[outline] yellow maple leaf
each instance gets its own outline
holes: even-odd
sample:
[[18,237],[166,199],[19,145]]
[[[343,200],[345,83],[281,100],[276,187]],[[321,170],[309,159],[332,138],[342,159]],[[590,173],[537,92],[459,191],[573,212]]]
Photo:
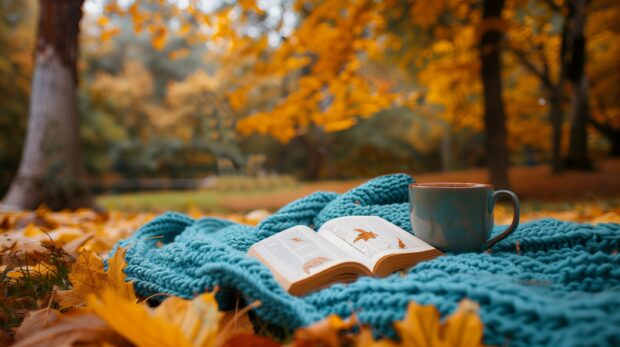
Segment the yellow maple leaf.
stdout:
[[138,304],[118,295],[111,288],[106,288],[101,295],[89,295],[87,299],[88,306],[100,317],[108,323],[114,330],[137,346],[162,346],[192,347],[191,343],[184,335],[180,328],[169,324],[163,317],[155,317],[149,309],[144,305]]
[[76,261],[72,266],[68,278],[72,285],[72,289],[57,291],[55,297],[62,309],[83,304],[87,295],[91,293],[96,293],[102,290],[105,285],[107,278],[102,260],[93,253],[88,251],[82,251],[79,255]]
[[478,304],[468,300],[464,300],[460,302],[458,309],[445,321],[442,327],[442,335],[445,341],[448,346],[481,346],[482,344],[484,326],[478,315]]
[[180,347],[213,346],[219,331],[219,323],[222,315],[218,310],[215,293],[209,293],[203,294],[190,301],[175,297],[168,298],[157,308],[151,309],[144,304],[137,304],[117,294],[114,290],[107,288],[100,296],[92,295],[88,296],[88,305],[94,312],[104,320],[118,333],[137,346],[161,346]]
[[414,302],[410,302],[404,319],[394,323],[395,327],[401,338],[403,345],[408,346],[434,347],[465,346],[482,346],[483,330],[484,326],[477,314],[478,305],[468,300],[464,300],[459,305],[458,309],[448,318],[444,324],[440,324],[440,315],[437,309],[433,306],[423,306]]
[[89,251],[82,251],[71,268],[69,279],[73,287],[68,290],[61,290],[56,292],[56,298],[61,308],[66,308],[83,304],[88,295],[93,294],[100,295],[107,287],[118,295],[132,302],[136,302],[136,298],[132,282],[126,282],[123,270],[126,265],[124,260],[125,250],[119,247],[114,255],[109,261],[108,266],[108,270],[104,272],[104,265],[102,260],[95,254]]
[[108,269],[106,273],[108,277],[108,284],[113,288],[116,293],[133,302],[137,300],[132,282],[126,282],[126,276],[123,270],[127,265],[125,261],[126,249],[118,247],[113,257],[108,260]]
[[355,316],[353,316],[346,320],[344,320],[337,315],[332,314],[322,320],[307,327],[297,329],[294,334],[294,346],[323,346],[336,347],[342,344],[341,335],[341,331],[350,329],[357,323]]
[[439,335],[440,323],[440,315],[437,309],[433,306],[421,306],[414,302],[410,302],[408,306],[407,312],[403,320],[394,323],[396,330],[398,331],[404,345],[414,345],[424,347],[429,347],[440,346],[440,339]]

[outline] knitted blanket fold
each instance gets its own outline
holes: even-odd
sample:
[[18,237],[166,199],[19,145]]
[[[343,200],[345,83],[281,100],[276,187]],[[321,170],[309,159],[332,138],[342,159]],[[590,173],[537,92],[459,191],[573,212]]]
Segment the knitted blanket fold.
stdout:
[[435,305],[443,315],[451,313],[461,299],[468,298],[480,304],[480,317],[485,324],[484,343],[492,345],[533,346],[620,346],[620,225],[611,223],[594,225],[578,224],[549,219],[525,223],[488,253],[449,254],[414,266],[405,275],[395,274],[385,278],[363,277],[348,285],[338,284],[302,297],[291,296],[276,283],[269,270],[256,260],[246,257],[245,253],[252,244],[292,226],[301,224],[317,228],[329,219],[350,215],[376,215],[386,219],[412,233],[408,215],[408,184],[414,181],[409,176],[400,174],[378,177],[344,194],[317,192],[289,204],[254,227],[214,218],[194,220],[182,214],[166,213],[140,228],[132,237],[118,243],[121,247],[129,247],[126,255],[128,279],[133,281],[138,294],[145,296],[163,292],[188,298],[217,286],[223,289],[217,298],[222,306],[230,305],[235,294],[240,294],[249,302],[260,300],[263,304],[254,311],[262,320],[286,329],[293,329],[313,323],[333,313],[346,317],[355,312],[362,323],[370,325],[377,336],[396,337],[392,321],[403,319],[408,301]]

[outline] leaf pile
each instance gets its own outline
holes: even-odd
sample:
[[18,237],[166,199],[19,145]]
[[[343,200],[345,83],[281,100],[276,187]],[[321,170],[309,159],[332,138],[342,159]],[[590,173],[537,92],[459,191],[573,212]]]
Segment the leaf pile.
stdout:
[[[258,322],[252,322],[248,313],[261,303],[255,302],[232,312],[220,312],[213,292],[200,295],[191,300],[171,296],[154,308],[147,299],[136,297],[132,283],[127,282],[123,270],[125,265],[125,249],[117,249],[105,268],[102,258],[119,239],[126,237],[154,217],[154,213],[125,213],[114,211],[104,214],[88,210],[53,212],[43,207],[33,212],[0,212],[0,344],[14,343],[18,346],[96,345],[117,346],[237,346],[242,345],[279,346],[283,343],[293,346],[358,346],[362,347],[419,346],[481,346],[484,327],[478,316],[476,303],[464,300],[457,310],[443,321],[435,308],[411,302],[403,319],[393,323],[400,338],[399,342],[386,339],[374,339],[370,328],[360,324],[354,315],[345,320],[337,316],[330,316],[314,325],[296,330],[283,341],[264,336],[269,331]],[[583,222],[620,222],[620,210],[585,204],[566,211],[525,213],[522,219],[528,220],[542,215]],[[242,223],[255,224],[260,220],[250,216],[226,216]],[[512,218],[511,211],[500,206],[497,213],[500,220]],[[192,210],[188,213],[195,218],[203,216],[200,210]]]

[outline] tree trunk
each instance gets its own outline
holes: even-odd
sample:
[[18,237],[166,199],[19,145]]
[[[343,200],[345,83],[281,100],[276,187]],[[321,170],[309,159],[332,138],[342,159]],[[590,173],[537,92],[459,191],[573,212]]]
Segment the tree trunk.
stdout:
[[588,156],[587,130],[589,106],[588,108],[587,82],[587,78],[582,77],[578,84],[573,84],[572,99],[571,122],[569,149],[565,164],[568,169],[589,170],[593,168],[593,164]]
[[319,127],[310,124],[307,134],[303,136],[304,144],[306,148],[306,156],[304,178],[308,180],[315,180],[319,179],[324,167],[326,155],[325,135],[323,130]]
[[601,123],[590,117],[589,121],[592,126],[603,136],[609,141],[610,145],[610,150],[609,155],[613,157],[620,157],[620,129],[615,128],[608,123]]
[[610,155],[614,157],[620,157],[620,131],[616,130],[615,130],[612,136],[608,138],[611,146]]
[[18,172],[4,200],[4,204],[10,207],[32,209],[44,204],[54,209],[92,206],[92,201],[83,181],[83,171],[80,153],[79,124],[77,105],[77,82],[76,63],[78,48],[79,23],[82,15],[81,7],[84,0],[40,0],[40,13],[38,34],[35,55],[35,69],[32,84],[27,135]]
[[441,141],[441,165],[442,171],[446,172],[451,171],[453,167],[452,150],[452,130],[449,126],[445,128]]
[[551,91],[549,110],[549,117],[552,127],[552,172],[557,173],[561,172],[563,168],[561,153],[562,126],[564,117],[562,107],[562,89],[560,83],[560,87]]
[[[500,49],[502,34],[501,29],[492,27],[483,32],[479,48],[481,59],[481,74],[484,90],[484,120],[486,136],[486,154],[491,183],[498,188],[509,188],[508,174],[509,156],[506,140],[507,133],[506,129],[502,93]],[[483,0],[483,22],[495,22],[500,20],[505,0]]]
[[578,169],[592,169],[592,163],[588,157],[587,136],[587,127],[589,114],[588,99],[588,86],[587,79],[585,75],[585,62],[586,56],[585,37],[584,32],[586,16],[585,12],[587,0],[572,0],[566,2],[568,9],[567,21],[568,27],[566,41],[564,48],[564,56],[567,61],[567,65],[566,74],[572,86],[572,104],[570,118],[571,122],[569,150],[565,163],[567,168]]

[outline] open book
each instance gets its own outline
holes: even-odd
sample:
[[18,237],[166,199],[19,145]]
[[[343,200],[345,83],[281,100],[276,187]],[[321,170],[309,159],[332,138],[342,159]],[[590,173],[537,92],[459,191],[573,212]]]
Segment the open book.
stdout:
[[394,272],[414,265],[420,261],[433,258],[443,253],[397,226],[379,217],[371,216],[350,216],[333,219],[323,224],[317,232],[306,226],[294,226],[254,244],[248,251],[248,255],[256,258],[268,267],[285,290],[294,295],[302,295],[336,282],[350,282],[363,275],[385,276]]

